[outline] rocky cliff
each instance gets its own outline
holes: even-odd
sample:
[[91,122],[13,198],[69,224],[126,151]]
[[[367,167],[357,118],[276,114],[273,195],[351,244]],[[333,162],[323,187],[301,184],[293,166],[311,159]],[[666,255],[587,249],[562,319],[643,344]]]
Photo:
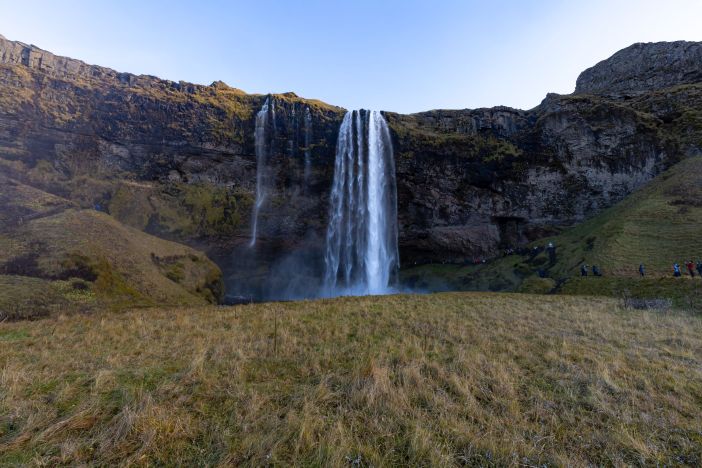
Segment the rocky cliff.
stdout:
[[582,72],[577,80],[575,94],[601,94],[615,97],[637,95],[675,86],[702,82],[702,43],[694,42],[678,41],[676,42],[646,43],[634,44],[616,53],[611,57]]
[[[273,184],[269,201],[261,211],[257,262],[248,262],[239,247],[248,244],[256,171],[254,143],[254,118],[267,96],[251,95],[218,82],[205,86],[132,75],[86,64],[0,37],[0,171],[13,179],[70,200],[80,206],[105,211],[123,223],[155,235],[202,248],[226,271],[235,273],[231,282],[258,281],[268,270],[251,271],[249,265],[271,265],[301,246],[317,253],[323,242],[333,168],[334,148],[343,109],[289,94],[271,96],[276,108],[270,159]],[[702,73],[699,43],[636,44],[581,74],[574,95],[548,95],[540,105],[528,111],[505,108],[424,112],[411,115],[385,114],[391,128],[397,166],[401,262],[469,261],[494,255],[503,247],[518,245],[576,223],[617,202],[677,160],[702,151]],[[312,173],[304,177],[305,155],[311,160]],[[311,114],[311,125],[305,127],[303,115]]]

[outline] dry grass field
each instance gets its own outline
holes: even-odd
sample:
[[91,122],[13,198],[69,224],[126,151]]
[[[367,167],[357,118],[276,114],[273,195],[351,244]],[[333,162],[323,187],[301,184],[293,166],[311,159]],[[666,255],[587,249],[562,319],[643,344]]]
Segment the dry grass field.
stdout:
[[37,321],[0,323],[0,465],[58,466],[63,465],[307,466],[476,465],[487,466],[698,465],[702,463],[702,318],[689,313],[624,310],[611,298],[474,293],[449,293],[436,295],[371,297],[222,307],[134,310],[121,313],[57,316]]

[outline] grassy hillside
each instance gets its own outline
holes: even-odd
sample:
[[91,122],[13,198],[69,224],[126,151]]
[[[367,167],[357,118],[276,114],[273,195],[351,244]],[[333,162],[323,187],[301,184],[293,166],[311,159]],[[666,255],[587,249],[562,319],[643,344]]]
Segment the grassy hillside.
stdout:
[[36,322],[0,323],[0,465],[71,465],[88,464],[290,466],[483,465],[698,465],[702,462],[702,319],[688,315],[621,310],[613,299],[475,293],[454,293],[437,295],[375,297],[191,309],[136,310],[127,313],[61,317]]
[[[403,271],[405,280],[416,286],[431,290],[439,288],[524,290],[536,292],[560,291],[568,293],[619,295],[627,291],[637,296],[670,297],[681,305],[691,302],[697,306],[702,304],[702,279],[672,278],[672,263],[702,259],[702,158],[696,157],[682,161],[644,187],[613,207],[579,225],[564,231],[560,235],[544,239],[528,247],[544,246],[551,240],[557,247],[557,262],[551,266],[547,253],[543,251],[536,255],[511,255],[479,266],[429,265]],[[582,263],[599,266],[605,276],[599,278],[579,278],[579,268]],[[638,267],[641,262],[646,266],[647,278],[642,281],[638,276]],[[544,280],[536,276],[540,269],[544,270],[549,278]]]
[[123,225],[105,213],[77,208],[69,201],[6,178],[0,178],[0,282],[3,293],[0,299],[0,319],[37,317],[70,306],[74,309],[85,310],[141,305],[200,305],[216,301],[221,293],[221,272],[205,255],[185,246],[160,239]]

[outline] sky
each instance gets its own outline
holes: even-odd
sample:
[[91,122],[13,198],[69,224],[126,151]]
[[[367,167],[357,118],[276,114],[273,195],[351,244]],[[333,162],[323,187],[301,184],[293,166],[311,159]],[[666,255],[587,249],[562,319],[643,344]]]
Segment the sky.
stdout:
[[702,41],[702,0],[613,0],[563,1],[492,0],[346,0],[164,1],[158,0],[82,1],[0,0],[0,33],[9,39],[34,44],[49,51],[121,71],[205,84],[220,80],[250,93],[291,92],[351,109],[365,108],[408,113],[440,108],[459,109],[504,105],[525,109],[538,105],[548,92],[571,93],[580,72],[632,43],[680,40]]

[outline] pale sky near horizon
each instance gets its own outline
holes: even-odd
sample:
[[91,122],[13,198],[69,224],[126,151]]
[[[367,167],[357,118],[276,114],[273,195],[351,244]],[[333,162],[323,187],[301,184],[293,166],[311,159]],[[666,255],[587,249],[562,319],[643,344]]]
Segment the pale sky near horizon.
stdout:
[[33,44],[55,53],[128,72],[205,84],[220,80],[251,93],[289,92],[348,108],[366,108],[404,112],[414,112],[439,108],[471,108],[504,105],[526,109],[536,106],[548,92],[571,93],[580,72],[632,43],[679,40],[702,41],[702,0],[649,0],[531,1],[389,0],[205,1],[105,1],[67,0],[59,2],[31,0],[21,2],[0,0],[0,33],[7,38]]

